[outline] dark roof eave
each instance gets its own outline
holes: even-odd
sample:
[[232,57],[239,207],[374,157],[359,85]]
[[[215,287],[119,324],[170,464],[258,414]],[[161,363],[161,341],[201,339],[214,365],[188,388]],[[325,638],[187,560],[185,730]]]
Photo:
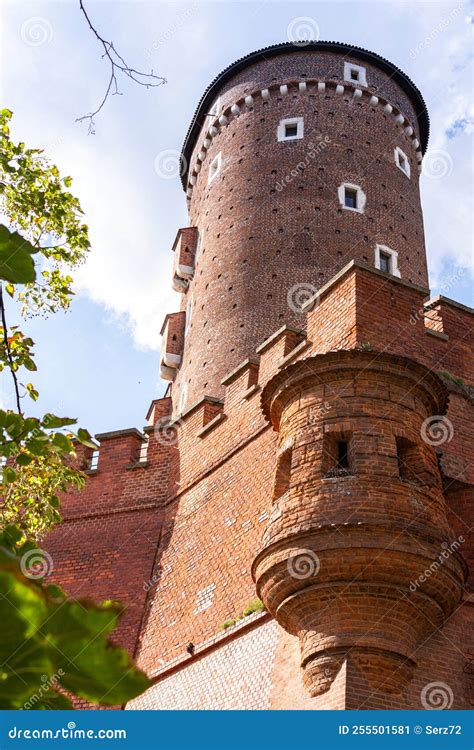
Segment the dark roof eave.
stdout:
[[186,166],[181,178],[184,190],[186,187],[190,160],[195,142],[204,123],[209,107],[213,102],[219,89],[241,70],[261,60],[282,55],[294,50],[315,51],[319,50],[340,52],[348,54],[357,59],[374,64],[392,77],[413,103],[419,125],[421,147],[424,155],[427,147],[429,135],[429,118],[425,102],[418,88],[403,71],[386,59],[368,50],[352,45],[337,42],[323,41],[308,42],[304,47],[298,47],[292,42],[287,42],[262,48],[239,59],[226,68],[210,83],[200,100],[188,130],[182,150],[182,157]]

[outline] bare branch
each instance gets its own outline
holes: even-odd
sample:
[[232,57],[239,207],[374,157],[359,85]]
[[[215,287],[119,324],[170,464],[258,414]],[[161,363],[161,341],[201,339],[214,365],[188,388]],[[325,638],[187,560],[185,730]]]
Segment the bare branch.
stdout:
[[122,95],[118,88],[117,73],[119,72],[126,76],[136,83],[147,88],[151,88],[161,86],[167,82],[165,78],[154,74],[153,70],[149,73],[139,71],[129,66],[124,59],[115,48],[113,41],[108,41],[101,36],[93,25],[84,7],[83,0],[79,0],[80,8],[91,30],[99,42],[102,44],[104,52],[102,57],[107,58],[110,64],[110,76],[104,96],[97,108],[93,111],[76,119],[77,123],[85,120],[89,120],[88,131],[89,134],[94,134],[94,117],[101,111],[110,95]]

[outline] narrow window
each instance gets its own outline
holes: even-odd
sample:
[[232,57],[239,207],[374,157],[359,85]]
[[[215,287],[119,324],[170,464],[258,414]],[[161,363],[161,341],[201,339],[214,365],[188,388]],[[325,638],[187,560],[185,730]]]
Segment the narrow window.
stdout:
[[389,273],[391,272],[391,256],[384,252],[380,252],[380,270],[384,272]]
[[337,448],[338,449],[337,468],[342,469],[349,470],[348,444],[348,440],[339,440]]
[[184,383],[180,394],[178,413],[181,414],[184,412],[187,393],[186,385]]
[[350,433],[339,433],[333,432],[324,434],[323,446],[322,465],[322,474],[327,478],[333,478],[342,477],[350,475],[352,466]]
[[409,160],[406,154],[397,146],[394,150],[394,154],[395,162],[399,169],[409,178],[411,173],[410,164]]
[[286,124],[285,127],[285,137],[287,138],[296,137],[298,129],[296,124]]
[[192,307],[192,298],[190,298],[187,303],[185,314],[185,328],[184,335],[186,336],[188,332],[191,323]]
[[356,69],[351,69],[350,76],[352,81],[358,81],[359,77],[359,71],[355,70]]
[[194,258],[194,265],[196,268],[197,261],[200,253],[201,247],[201,233],[199,229],[197,231],[197,236],[195,253]]
[[340,205],[343,209],[363,213],[366,201],[366,196],[362,189],[358,185],[350,183],[344,183],[338,187],[338,197]]
[[387,246],[381,245],[377,245],[375,251],[375,267],[385,273],[388,273],[399,278],[402,276],[398,267],[398,253]]
[[275,475],[273,495],[273,501],[275,501],[288,492],[290,488],[291,467],[292,459],[292,448],[288,448],[280,454]]
[[429,486],[434,484],[435,480],[429,466],[424,463],[423,457],[418,445],[403,437],[396,437],[396,446],[398,470],[399,477],[402,481],[417,485],[425,485]]
[[214,117],[218,115],[220,106],[220,98],[217,98],[210,108],[208,114],[209,116]]
[[212,161],[209,167],[209,174],[208,183],[210,183],[217,175],[220,171],[221,167],[221,152]]
[[346,207],[357,209],[357,192],[355,189],[346,187],[344,195],[344,202]]

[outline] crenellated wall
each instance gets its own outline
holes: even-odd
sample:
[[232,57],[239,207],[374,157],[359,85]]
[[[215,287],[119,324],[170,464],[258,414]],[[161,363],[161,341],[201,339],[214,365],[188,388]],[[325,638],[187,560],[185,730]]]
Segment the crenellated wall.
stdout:
[[[465,560],[472,559],[472,470],[473,378],[469,353],[473,344],[472,311],[445,298],[424,304],[426,290],[353,261],[330,281],[308,305],[306,334],[285,326],[269,337],[249,358],[223,378],[223,396],[200,399],[173,421],[169,397],[153,402],[145,431],[129,430],[100,435],[99,462],[81,496],[69,495],[63,503],[64,523],[47,539],[57,578],[73,594],[120,599],[128,605],[119,636],[157,683],[131,707],[256,707],[241,688],[251,652],[256,670],[265,663],[265,689],[261,693],[261,708],[419,707],[422,687],[435,680],[446,682],[454,692],[453,708],[470,705],[469,647],[469,593],[460,601]],[[265,613],[251,616],[222,631],[224,621],[235,619],[257,595],[251,571],[253,561],[270,538],[278,451],[287,449],[294,419],[308,438],[291,463],[294,502],[301,511],[320,483],[320,505],[311,511],[348,530],[333,537],[353,558],[345,571],[341,550],[328,558],[319,541],[314,549],[320,558],[321,574],[351,578],[363,567],[362,541],[369,539],[375,557],[382,548],[387,522],[399,524],[402,536],[382,565],[369,564],[372,586],[408,592],[412,582],[417,589],[377,637],[377,645],[366,643],[372,658],[344,643],[344,607],[353,609],[358,592],[341,590],[340,609],[325,625],[329,638],[338,638],[340,652],[323,668],[320,642],[308,637],[313,695],[302,689],[297,637],[288,634]],[[291,395],[284,430],[279,437],[262,412],[270,382]],[[321,464],[322,456],[335,458],[331,435],[353,435],[350,476],[322,477],[336,467]],[[416,581],[453,540],[457,545],[437,578]],[[298,367],[309,377],[305,398],[287,384]],[[387,692],[380,690],[393,659],[402,678]],[[401,477],[395,437],[403,438],[408,473]],[[334,363],[326,371],[323,390],[311,380],[326,361]],[[361,612],[384,615],[375,596]],[[412,560],[397,579],[395,562]],[[204,687],[212,675],[216,687],[208,699]],[[149,437],[146,461],[139,449],[145,435]],[[439,422],[425,421],[435,413],[448,433],[438,433]],[[267,606],[280,622],[270,596]],[[321,455],[321,436],[330,440]],[[409,475],[414,464],[419,483]],[[235,665],[230,674],[226,653]]]

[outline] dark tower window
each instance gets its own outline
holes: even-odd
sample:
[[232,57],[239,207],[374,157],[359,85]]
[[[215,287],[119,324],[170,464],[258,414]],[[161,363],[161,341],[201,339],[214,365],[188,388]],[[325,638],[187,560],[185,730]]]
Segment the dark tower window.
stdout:
[[295,137],[297,136],[298,129],[296,124],[289,124],[285,125],[285,136],[286,138]]
[[351,78],[351,80],[358,81],[359,79],[359,71],[352,69],[350,74]]
[[334,478],[347,476],[353,474],[352,467],[353,461],[351,457],[351,435],[348,433],[327,433],[324,437],[323,444],[322,467],[322,475],[328,478]]
[[345,206],[349,208],[357,208],[357,191],[351,188],[345,188],[345,193],[344,198],[345,202]]
[[391,272],[391,257],[388,253],[381,252],[380,255],[380,270],[384,272],[389,273]]
[[337,463],[337,468],[349,470],[348,447],[348,440],[339,440],[337,447],[338,452]]

